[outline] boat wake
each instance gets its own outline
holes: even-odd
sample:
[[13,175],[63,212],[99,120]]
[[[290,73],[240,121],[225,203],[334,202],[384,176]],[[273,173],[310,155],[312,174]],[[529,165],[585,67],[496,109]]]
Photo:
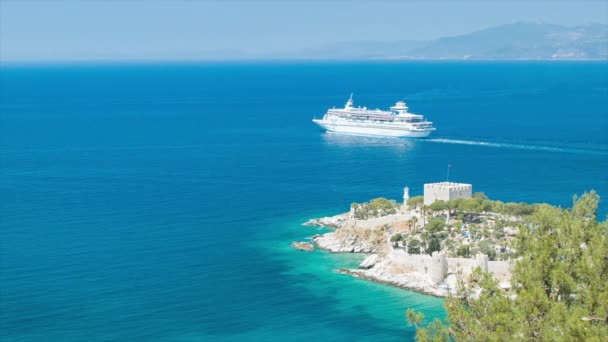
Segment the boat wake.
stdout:
[[548,146],[524,144],[501,143],[484,141],[437,138],[423,139],[427,142],[442,143],[452,144],[471,145],[499,148],[517,149],[554,152],[565,153],[585,154],[604,155],[608,155],[608,150],[597,149],[572,148]]

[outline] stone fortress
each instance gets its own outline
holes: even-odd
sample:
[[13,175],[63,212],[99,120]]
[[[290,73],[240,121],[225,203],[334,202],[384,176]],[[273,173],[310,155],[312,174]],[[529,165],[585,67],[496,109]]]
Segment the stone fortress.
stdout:
[[[381,227],[387,227],[391,235],[406,227],[399,223],[414,219],[418,222],[423,222],[422,211],[419,207],[408,208],[407,202],[410,197],[409,188],[405,187],[403,191],[403,204],[397,213],[384,216],[365,219],[355,219],[351,208],[351,212],[331,217],[312,220],[312,225],[336,227],[335,231],[314,237],[313,241],[321,248],[333,252],[371,253],[361,264],[358,269],[340,270],[343,273],[420,292],[443,297],[456,289],[457,277],[465,279],[479,266],[482,271],[492,273],[500,283],[501,287],[506,290],[510,288],[510,277],[511,261],[490,261],[487,255],[479,253],[468,258],[462,257],[448,257],[445,252],[434,252],[430,255],[424,253],[411,255],[401,248],[394,248],[386,236],[384,247],[374,246],[370,237]],[[472,184],[448,182],[424,184],[424,205],[429,205],[438,200],[447,201],[458,199],[472,198]]]
[[449,182],[440,182],[438,183],[432,183],[424,184],[424,204],[429,205],[436,201],[440,200],[445,201],[449,201],[459,199],[472,198],[472,184],[459,183]]
[[[472,258],[448,258],[443,252],[435,252],[431,255],[423,254],[409,254],[402,250],[393,250],[389,253],[388,258],[392,264],[397,265],[417,273],[426,275],[435,284],[443,283],[449,275],[453,275],[461,271],[464,276],[468,276],[475,268],[480,267],[483,272],[489,272],[493,274],[500,280],[505,280],[510,278],[510,266],[508,262],[502,261],[490,261],[487,255],[479,253]],[[449,201],[459,199],[472,198],[472,184],[450,182],[424,183],[424,205],[429,205],[437,201]],[[409,192],[409,187],[404,187],[403,206],[407,209],[407,201],[410,197]],[[506,289],[508,286],[504,283],[500,285]]]

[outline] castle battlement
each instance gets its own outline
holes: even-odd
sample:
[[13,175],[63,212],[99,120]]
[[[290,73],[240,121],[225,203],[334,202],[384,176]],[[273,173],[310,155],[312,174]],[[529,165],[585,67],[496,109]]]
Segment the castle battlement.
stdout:
[[461,198],[472,198],[472,184],[449,182],[439,182],[437,183],[430,183],[424,184],[424,204],[429,205],[438,200],[447,201],[453,200]]

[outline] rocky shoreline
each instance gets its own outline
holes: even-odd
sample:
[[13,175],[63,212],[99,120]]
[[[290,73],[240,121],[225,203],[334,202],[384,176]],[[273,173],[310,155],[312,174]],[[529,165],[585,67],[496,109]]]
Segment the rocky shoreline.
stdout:
[[349,212],[334,216],[312,219],[302,225],[309,226],[319,226],[335,228],[332,232],[313,236],[312,240],[319,248],[332,253],[360,253],[371,254],[359,265],[359,269],[337,269],[338,273],[397,287],[433,296],[442,297],[448,295],[448,286],[441,286],[436,284],[426,275],[392,264],[386,256],[389,252],[388,235],[379,227],[372,229],[360,222],[358,229],[356,220],[349,219]]
[[394,279],[391,277],[381,277],[367,272],[363,270],[344,269],[340,269],[336,272],[348,275],[358,278],[382,284],[398,287],[403,289],[437,297],[446,297],[449,289],[431,284],[417,276],[402,276],[398,279]]
[[349,213],[345,213],[337,215],[333,216],[311,219],[302,224],[305,226],[313,226],[333,228],[340,228],[349,218]]
[[359,235],[347,232],[343,234],[337,232],[332,232],[321,235],[317,235],[312,238],[312,241],[320,248],[333,253],[377,253],[377,246],[370,242],[361,238]]
[[393,233],[404,229],[403,222],[413,217],[417,214],[414,210],[409,211],[405,210],[397,214],[366,220],[357,220],[351,217],[348,213],[309,220],[303,225],[335,228],[333,231],[313,236],[312,242],[319,248],[332,253],[359,253],[370,254],[360,264],[358,269],[337,269],[338,273],[405,289],[437,297],[444,297],[457,291],[457,274],[461,273],[463,278],[472,272],[473,268],[480,267],[485,271],[499,273],[494,269],[499,269],[504,282],[505,278],[509,279],[508,264],[491,264],[489,270],[487,256],[478,255],[474,258],[449,258],[443,253],[434,252],[433,255],[423,254],[408,254],[402,249],[395,247],[390,238]]

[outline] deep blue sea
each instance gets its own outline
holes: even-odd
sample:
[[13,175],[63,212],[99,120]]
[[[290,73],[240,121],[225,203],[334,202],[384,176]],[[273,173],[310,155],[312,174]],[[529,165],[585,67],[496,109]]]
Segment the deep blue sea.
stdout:
[[[568,207],[574,195],[593,189],[608,199],[608,63],[576,62],[523,62],[501,63],[410,62],[406,63],[252,63],[112,65],[3,65],[0,74],[0,266],[0,340],[8,341],[412,341],[414,330],[404,321],[407,307],[423,311],[430,318],[445,316],[442,300],[334,273],[335,268],[356,266],[361,256],[297,252],[290,247],[291,241],[307,239],[320,231],[300,224],[309,218],[347,211],[351,202],[382,196],[399,199],[406,184],[414,195],[421,194],[423,183],[445,180],[447,164],[452,164],[450,180],[472,183],[475,190],[504,201],[547,202]],[[352,91],[357,105],[386,108],[398,100],[405,99],[413,112],[425,114],[439,128],[429,140],[370,138],[321,133],[311,121],[333,106],[342,106]],[[603,200],[600,217],[605,218],[608,206]]]

